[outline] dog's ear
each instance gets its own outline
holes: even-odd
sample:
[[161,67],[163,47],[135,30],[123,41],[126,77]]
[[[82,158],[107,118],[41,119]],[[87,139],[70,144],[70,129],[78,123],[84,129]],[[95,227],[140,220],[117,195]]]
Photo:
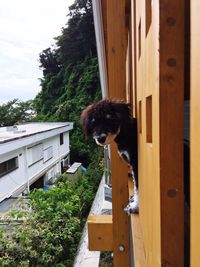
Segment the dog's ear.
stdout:
[[84,134],[88,136],[90,135],[89,124],[88,109],[87,107],[86,109],[82,111],[80,119],[80,123],[84,133],[86,133]]
[[80,123],[84,133],[85,133],[86,136],[90,136],[92,135],[91,124],[90,120],[91,116],[92,110],[93,109],[95,104],[94,103],[90,105],[83,110],[80,117]]
[[126,121],[130,119],[130,105],[128,103],[118,102],[119,103],[115,103],[114,107],[118,118],[119,119],[122,121]]

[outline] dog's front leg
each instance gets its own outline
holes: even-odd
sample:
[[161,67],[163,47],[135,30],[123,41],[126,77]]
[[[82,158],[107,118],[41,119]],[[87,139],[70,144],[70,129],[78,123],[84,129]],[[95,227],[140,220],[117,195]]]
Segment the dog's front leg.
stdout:
[[135,213],[138,213],[139,211],[139,197],[138,188],[137,188],[134,176],[134,173],[133,175],[134,191],[134,195],[129,198],[129,203],[124,210],[128,215]]

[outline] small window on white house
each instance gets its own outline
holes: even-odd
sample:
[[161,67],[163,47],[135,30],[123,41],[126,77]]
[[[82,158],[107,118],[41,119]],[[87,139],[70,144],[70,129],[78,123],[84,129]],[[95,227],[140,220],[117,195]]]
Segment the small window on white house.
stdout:
[[52,157],[53,159],[53,147],[51,146],[43,150],[43,161],[44,163],[51,159]]
[[13,171],[19,167],[18,164],[18,157],[14,157],[14,158],[8,160],[4,162],[0,163],[0,177],[1,177]]
[[64,136],[62,132],[60,135],[60,145],[64,144]]
[[42,144],[38,144],[36,145],[35,145],[31,147],[28,148],[28,154],[27,158],[28,164],[29,167],[34,164],[38,162],[43,159],[43,146]]

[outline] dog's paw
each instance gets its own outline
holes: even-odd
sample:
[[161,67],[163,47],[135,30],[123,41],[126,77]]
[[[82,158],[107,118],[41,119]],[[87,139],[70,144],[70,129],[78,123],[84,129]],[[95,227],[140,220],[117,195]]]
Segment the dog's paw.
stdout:
[[134,195],[129,198],[129,203],[125,209],[123,210],[129,215],[135,213],[139,213],[139,195],[137,190],[136,189]]
[[129,202],[134,202],[134,195],[133,195],[129,197]]
[[124,207],[124,210],[127,214],[128,215],[136,213],[139,213],[139,208],[138,203],[132,202],[130,202],[126,207],[125,209]]

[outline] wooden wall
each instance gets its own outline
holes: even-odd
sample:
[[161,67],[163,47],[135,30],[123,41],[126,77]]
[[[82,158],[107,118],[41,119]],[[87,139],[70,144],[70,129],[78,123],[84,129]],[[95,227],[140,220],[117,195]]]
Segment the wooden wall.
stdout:
[[[132,88],[135,89],[138,125],[139,125],[138,133],[139,149],[138,153],[139,157],[139,185],[140,207],[140,214],[139,214],[143,238],[146,261],[146,266],[160,266],[161,249],[160,248],[160,192],[159,169],[159,63],[158,22],[159,18],[158,7],[158,2],[154,1],[155,5],[153,9],[156,11],[152,13],[151,5],[146,13],[145,1],[134,1],[134,5],[132,5],[132,36],[136,39],[132,41],[133,58],[134,66],[133,70],[134,82]],[[148,30],[147,32],[146,25],[148,24]]]
[[[117,0],[101,0],[102,5],[108,82],[108,97],[126,100],[131,103],[133,116],[137,117],[138,125],[139,184],[139,215],[132,215],[130,219],[132,224],[135,258],[135,267],[158,267],[163,266],[184,267],[184,165],[183,158],[184,108],[185,77],[190,77],[184,72],[188,70],[185,59],[186,17],[185,8],[186,0]],[[192,205],[191,221],[192,225],[191,238],[191,246],[192,266],[199,266],[198,260],[199,234],[200,217],[196,215],[198,211],[199,190],[200,186],[198,180],[200,151],[196,145],[200,131],[198,124],[198,118],[200,118],[200,110],[198,106],[199,98],[199,65],[198,48],[200,44],[198,18],[199,3],[194,0],[192,7],[193,24],[192,39],[192,49],[191,80],[192,106],[191,110],[192,120],[191,128],[192,152],[191,160],[192,168],[191,174],[192,178],[191,189],[193,194],[191,201]],[[128,194],[127,184],[128,180],[127,168],[117,155],[116,146],[112,144],[111,151],[113,202],[113,213],[112,220],[113,238],[114,266],[130,267],[129,224],[129,218],[124,214],[123,209],[127,204]],[[130,181],[129,183],[129,192],[132,191]],[[140,240],[139,246],[136,240]],[[189,62],[189,55],[186,60]]]
[[200,47],[200,24],[199,20],[200,2],[196,0],[192,0],[191,3],[191,267],[196,267],[200,266],[199,251],[200,253],[200,206],[199,208],[200,200],[200,147],[199,143],[200,131],[200,53],[199,49]]
[[183,182],[183,121],[184,69],[184,1],[166,1],[132,0],[130,32],[132,48],[131,50],[132,60],[132,77],[133,103],[136,102],[136,112],[138,121],[139,157],[139,182],[140,212],[139,217],[144,245],[144,251],[146,266],[165,266],[165,264],[170,264],[170,266],[184,266],[184,205]]

